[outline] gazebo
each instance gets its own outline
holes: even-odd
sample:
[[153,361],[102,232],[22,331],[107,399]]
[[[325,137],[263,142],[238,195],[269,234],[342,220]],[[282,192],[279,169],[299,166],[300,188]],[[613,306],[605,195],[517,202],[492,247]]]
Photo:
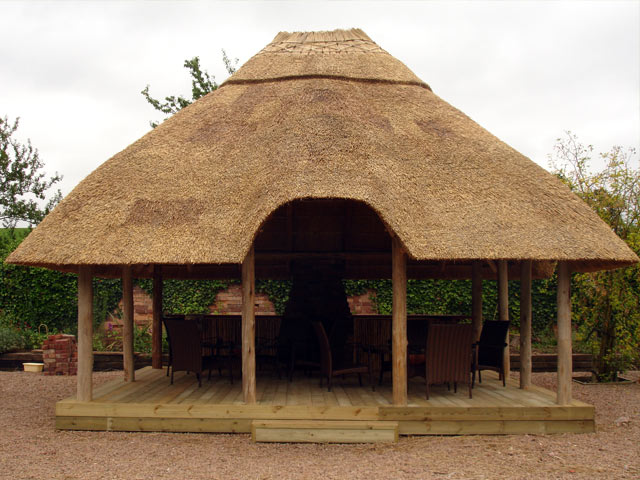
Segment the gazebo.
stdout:
[[[115,401],[98,409],[92,386],[92,277],[122,278],[124,297],[124,382],[134,382],[132,278],[154,278],[153,369],[162,369],[160,351],[162,280],[169,278],[242,278],[242,401],[233,412],[210,414],[199,408],[203,418],[298,421],[383,420],[400,422],[400,433],[430,433],[429,420],[491,421],[550,421],[532,431],[592,431],[593,408],[572,399],[570,273],[619,268],[639,260],[596,214],[555,177],[501,141],[432,92],[430,87],[358,29],[327,32],[281,33],[217,89],[173,116],[92,172],[42,222],[6,261],[14,264],[43,267],[78,274],[78,370],[77,397],[60,402],[57,409],[60,428],[102,428],[100,422],[82,424],[80,418],[120,418],[162,416],[175,418],[175,407],[151,405],[154,413],[133,413]],[[348,278],[393,278],[392,348],[393,352],[392,390],[388,406],[366,411],[369,417],[309,409],[261,409],[256,386],[254,277],[287,278],[296,259],[341,259]],[[486,418],[472,404],[438,418],[433,405],[414,406],[408,397],[406,278],[472,279],[474,329],[477,337],[482,327],[482,279],[498,280],[500,319],[508,319],[507,280],[521,280],[521,391],[538,391],[531,384],[531,279],[551,276],[558,269],[558,387],[555,410],[543,402],[538,410],[509,410],[502,406]],[[247,431],[247,422],[226,429],[219,426],[210,431]],[[160,422],[147,429],[191,430],[189,426],[170,427]],[[179,418],[192,418],[197,408]],[[140,429],[128,423],[120,429]]]

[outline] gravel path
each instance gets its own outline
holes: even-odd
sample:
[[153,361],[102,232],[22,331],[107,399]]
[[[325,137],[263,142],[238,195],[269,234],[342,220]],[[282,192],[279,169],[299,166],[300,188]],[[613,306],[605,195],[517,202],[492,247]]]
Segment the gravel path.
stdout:
[[[594,434],[440,437],[402,437],[398,444],[361,445],[253,444],[248,435],[88,432],[55,431],[54,426],[54,403],[71,395],[75,389],[76,377],[51,377],[21,372],[0,372],[0,479],[7,479],[242,479],[424,479],[563,478],[582,479],[605,478],[640,478],[640,384],[621,386],[583,386],[574,384],[574,396],[596,406],[598,431]],[[534,383],[548,388],[555,388],[555,374],[533,374]],[[94,374],[95,386],[118,376],[122,372],[100,372]],[[640,377],[640,372],[632,372],[634,380]]]

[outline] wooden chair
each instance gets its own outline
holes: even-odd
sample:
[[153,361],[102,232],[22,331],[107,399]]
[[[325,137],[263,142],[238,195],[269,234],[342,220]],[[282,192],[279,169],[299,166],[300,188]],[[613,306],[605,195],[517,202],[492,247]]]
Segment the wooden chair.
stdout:
[[430,385],[448,383],[453,383],[455,392],[457,392],[457,384],[461,383],[469,385],[469,398],[472,398],[472,373],[473,331],[471,325],[458,325],[434,324],[429,326],[426,344],[425,365],[426,398],[429,399]]
[[180,371],[195,372],[200,387],[201,385],[201,373],[205,370],[209,370],[209,379],[214,363],[214,359],[213,355],[203,356],[203,346],[200,327],[197,321],[193,320],[184,320],[173,318],[165,318],[164,321],[170,345],[170,366],[171,372],[170,379],[170,384],[173,384],[174,374],[175,371]]
[[485,321],[482,328],[480,340],[475,344],[477,349],[477,359],[475,367],[474,365],[473,383],[475,383],[475,374],[477,370],[479,382],[481,383],[481,370],[493,370],[498,372],[504,386],[506,386],[506,378],[504,368],[504,352],[507,345],[506,338],[510,323],[509,321]]
[[[370,361],[366,365],[355,362],[346,362],[343,364],[334,366],[334,359],[327,334],[321,322],[313,322],[313,326],[317,339],[320,352],[320,361],[321,375],[320,386],[323,386],[323,380],[326,376],[328,383],[328,391],[332,390],[332,380],[335,376],[351,374],[357,374],[360,386],[362,386],[362,382],[361,373],[368,373],[371,387],[375,391],[375,384],[373,383],[371,365]],[[368,355],[368,360],[370,360],[370,355]]]

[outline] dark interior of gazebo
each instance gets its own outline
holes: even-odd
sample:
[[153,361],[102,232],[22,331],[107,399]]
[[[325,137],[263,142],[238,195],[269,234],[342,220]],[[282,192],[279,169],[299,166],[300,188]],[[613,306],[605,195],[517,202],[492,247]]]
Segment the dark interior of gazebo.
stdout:
[[[348,199],[322,198],[307,198],[285,203],[272,212],[257,231],[254,241],[256,278],[292,279],[295,265],[329,263],[338,262],[341,266],[340,276],[345,279],[370,279],[391,278],[391,259],[392,229],[385,224],[376,211],[364,202]],[[472,279],[472,260],[459,259],[451,260],[417,260],[407,257],[407,277],[415,279],[439,278],[446,279]],[[180,265],[164,264],[161,269],[163,278],[193,279],[206,278],[228,279],[240,277],[240,264],[202,264]],[[533,261],[532,266],[532,278],[546,278],[553,274],[555,261]],[[484,279],[497,279],[497,261],[488,260],[482,264],[481,273]],[[134,277],[153,277],[153,265],[134,265]],[[520,275],[520,262],[507,262],[509,279],[518,279]],[[119,277],[122,272],[112,267],[98,266],[105,276]]]

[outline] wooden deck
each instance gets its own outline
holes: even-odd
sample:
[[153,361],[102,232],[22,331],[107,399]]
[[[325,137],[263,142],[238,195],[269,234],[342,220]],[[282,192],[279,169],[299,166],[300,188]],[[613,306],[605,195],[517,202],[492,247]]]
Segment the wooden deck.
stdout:
[[418,378],[411,380],[409,386],[409,404],[406,408],[391,406],[391,385],[377,386],[375,393],[367,386],[359,387],[355,376],[337,380],[332,392],[319,387],[317,378],[296,377],[292,382],[265,374],[257,379],[257,405],[243,405],[241,382],[229,383],[228,377],[215,374],[199,388],[193,374],[176,373],[174,383],[170,386],[164,370],[157,370],[147,367],[136,372],[136,381],[130,384],[118,379],[96,388],[91,402],[78,402],[74,397],[63,400],[56,404],[56,427],[60,429],[81,430],[251,433],[253,423],[278,420],[287,421],[343,422],[351,424],[360,420],[370,426],[374,422],[397,422],[400,435],[459,434],[527,434],[595,431],[594,407],[576,400],[566,407],[555,404],[556,393],[537,387],[523,392],[512,379],[504,388],[493,372],[483,372],[483,384],[476,384],[470,400],[465,387],[454,393],[443,386],[433,386],[430,400],[424,399],[424,383]]

